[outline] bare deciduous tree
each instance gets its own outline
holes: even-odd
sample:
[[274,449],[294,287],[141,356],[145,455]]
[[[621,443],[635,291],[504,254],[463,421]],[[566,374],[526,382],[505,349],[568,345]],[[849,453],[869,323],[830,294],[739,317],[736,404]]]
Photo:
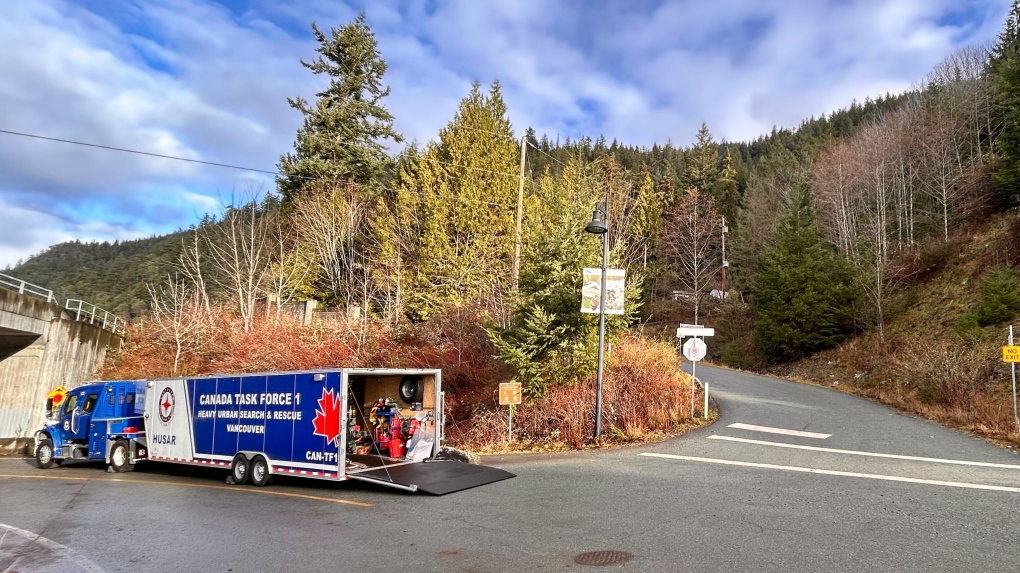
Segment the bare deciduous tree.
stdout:
[[157,287],[146,285],[151,298],[152,319],[161,331],[173,340],[175,347],[175,352],[172,375],[177,375],[180,361],[185,346],[197,340],[205,323],[207,315],[205,305],[199,292],[194,286],[190,286],[177,275],[173,276],[168,275],[165,283]]
[[310,265],[303,260],[297,247],[297,238],[292,226],[277,210],[270,214],[264,215],[272,218],[270,222],[272,229],[270,240],[272,245],[272,261],[269,272],[268,287],[273,297],[276,307],[276,316],[280,317],[281,307],[292,300],[309,273]]
[[692,298],[694,305],[694,322],[698,323],[700,303],[711,286],[711,279],[721,268],[720,250],[721,246],[720,225],[721,219],[715,208],[712,198],[692,187],[687,190],[687,195],[679,200],[666,215],[662,242],[668,263],[675,272],[680,285]]
[[230,297],[238,310],[246,333],[252,329],[257,302],[265,295],[267,279],[272,265],[272,237],[273,227],[269,217],[265,217],[255,199],[240,207],[226,207],[220,222],[205,227],[205,238],[210,253],[211,281]]
[[203,227],[199,226],[194,229],[190,237],[182,239],[182,250],[174,267],[192,284],[205,313],[210,313],[210,301],[204,273],[202,239]]

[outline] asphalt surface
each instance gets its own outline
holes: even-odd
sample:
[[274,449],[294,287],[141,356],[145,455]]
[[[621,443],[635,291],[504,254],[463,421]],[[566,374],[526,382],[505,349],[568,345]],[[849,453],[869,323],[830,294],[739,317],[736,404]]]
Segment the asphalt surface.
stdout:
[[[232,571],[467,572],[575,571],[593,570],[702,572],[943,571],[1018,571],[1020,560],[1020,456],[978,440],[832,390],[699,366],[698,377],[709,383],[722,414],[715,424],[686,436],[656,444],[569,455],[505,457],[489,463],[518,474],[516,478],[441,497],[412,494],[365,485],[279,478],[268,488],[226,486],[226,471],[150,464],[128,474],[112,474],[91,463],[38,471],[30,460],[0,459],[0,572]],[[573,559],[583,552],[620,550],[634,555],[626,563],[600,568],[577,564]]]

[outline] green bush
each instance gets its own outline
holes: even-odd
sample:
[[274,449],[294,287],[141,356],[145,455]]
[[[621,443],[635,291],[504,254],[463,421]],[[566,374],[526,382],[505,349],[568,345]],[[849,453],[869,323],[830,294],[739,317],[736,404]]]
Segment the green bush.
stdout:
[[977,323],[983,327],[1001,324],[1007,322],[1020,313],[1020,280],[1015,269],[1008,267],[999,267],[989,271],[985,280],[981,287],[982,299],[976,311]]

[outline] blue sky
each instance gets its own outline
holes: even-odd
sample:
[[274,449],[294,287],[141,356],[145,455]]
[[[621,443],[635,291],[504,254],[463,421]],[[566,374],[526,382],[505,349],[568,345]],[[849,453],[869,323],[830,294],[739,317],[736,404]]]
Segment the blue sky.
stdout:
[[[850,105],[851,101],[907,90],[956,48],[993,43],[1008,10],[1009,0],[628,0],[598,2],[581,0],[344,1],[206,0],[36,0],[0,2],[0,129],[271,170],[291,145],[301,117],[286,104],[286,97],[311,97],[323,84],[299,65],[315,56],[309,25],[314,19],[322,29],[342,26],[364,9],[389,67],[386,80],[393,90],[386,103],[408,141],[431,140],[450,119],[473,82],[500,81],[516,133],[530,126],[554,139],[587,135],[647,147],[656,142],[688,146],[703,121],[717,139],[742,140]],[[272,190],[271,176],[0,134],[0,269],[65,240],[99,241],[145,237],[186,227],[243,189]]]

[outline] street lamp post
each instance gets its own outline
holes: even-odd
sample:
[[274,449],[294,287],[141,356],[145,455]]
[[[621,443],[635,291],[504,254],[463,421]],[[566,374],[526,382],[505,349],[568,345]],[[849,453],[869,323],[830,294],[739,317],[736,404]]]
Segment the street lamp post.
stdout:
[[595,427],[594,436],[597,440],[601,434],[602,389],[604,370],[605,307],[606,301],[606,289],[608,246],[608,215],[606,209],[596,204],[593,213],[592,221],[586,225],[585,231],[592,234],[601,235],[602,245],[601,282],[599,300],[599,329],[597,363],[597,373],[595,415]]

